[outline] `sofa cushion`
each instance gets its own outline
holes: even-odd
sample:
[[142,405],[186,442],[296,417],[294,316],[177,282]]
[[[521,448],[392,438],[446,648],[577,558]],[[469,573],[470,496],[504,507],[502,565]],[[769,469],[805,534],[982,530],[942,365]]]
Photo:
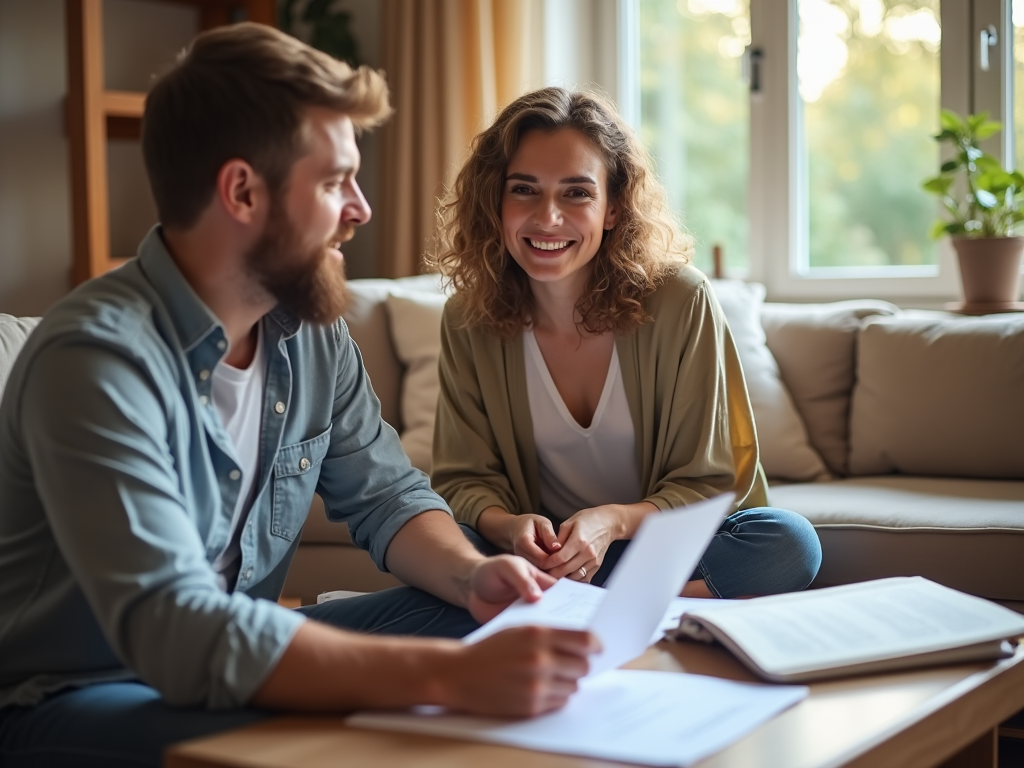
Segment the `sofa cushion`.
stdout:
[[875,300],[858,300],[819,304],[797,304],[765,303],[761,310],[761,321],[769,348],[777,361],[781,375],[804,421],[810,442],[819,453],[832,472],[842,475],[848,474],[850,402],[854,383],[856,338],[864,318],[877,315],[894,315],[900,311],[894,304]]
[[0,393],[2,393],[11,369],[17,356],[29,335],[41,318],[33,317],[17,317],[0,313]]
[[434,274],[395,279],[356,279],[348,282],[349,304],[343,315],[351,335],[359,349],[374,390],[380,400],[382,417],[400,433],[403,429],[400,408],[400,396],[403,368],[393,346],[386,307],[387,296],[394,290],[439,293],[439,279]]
[[440,352],[440,333],[441,317],[447,297],[442,294],[407,291],[396,289],[387,297],[386,304],[390,320],[391,336],[398,358],[406,368],[402,382],[400,408],[402,423],[401,442],[413,465],[429,474],[432,463],[433,432],[437,402],[440,391],[438,367]]
[[822,544],[823,561],[814,586],[827,586],[898,575],[920,575],[970,593],[997,600],[1024,600],[1024,581],[1020,577],[1020,565],[1024,560],[1024,481],[885,476],[848,478],[831,482],[771,486],[770,503],[805,515],[815,526]]
[[897,472],[902,474],[1000,478],[1024,478],[1024,315],[1009,314],[970,318],[934,312],[908,312],[896,317],[869,319],[858,336],[857,380],[852,397],[850,470],[855,476]]
[[735,280],[712,280],[712,285],[735,340],[744,372],[755,421],[762,466],[769,477],[793,480],[808,480],[828,476],[828,470],[822,458],[810,443],[806,427],[780,374],[779,366],[768,347],[760,319],[765,292],[763,285]]

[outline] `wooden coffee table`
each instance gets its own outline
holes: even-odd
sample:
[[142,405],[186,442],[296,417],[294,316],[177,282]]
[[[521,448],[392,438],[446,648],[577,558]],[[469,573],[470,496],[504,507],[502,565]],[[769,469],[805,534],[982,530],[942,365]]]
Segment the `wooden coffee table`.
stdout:
[[[1024,707],[1024,646],[1019,646],[1014,657],[993,663],[978,663],[837,680],[811,685],[809,697],[721,752],[699,763],[700,768],[875,768],[891,766],[902,768],[995,768],[998,724]],[[622,764],[425,736],[346,728],[341,717],[284,717],[246,728],[182,744],[168,751],[165,768],[335,768],[339,765],[408,766],[464,766],[560,768],[603,767]],[[698,644],[660,642],[628,666],[670,672],[685,671],[744,681],[755,680],[725,649]]]

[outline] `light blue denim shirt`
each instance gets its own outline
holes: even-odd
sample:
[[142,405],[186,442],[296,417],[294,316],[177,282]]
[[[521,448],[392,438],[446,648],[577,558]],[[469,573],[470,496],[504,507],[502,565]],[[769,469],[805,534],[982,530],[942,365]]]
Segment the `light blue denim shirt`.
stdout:
[[157,689],[172,704],[226,708],[242,706],[261,685],[304,618],[276,603],[314,492],[321,494],[330,520],[348,524],[354,543],[368,551],[382,571],[388,543],[404,523],[426,509],[449,509],[430,489],[426,475],[412,468],[393,429],[383,421],[360,357],[343,321],[324,328],[302,323],[278,308],[262,319],[267,362],[256,498],[241,535],[241,562],[234,592],[220,591],[211,564],[228,542],[230,522],[240,483],[234,452],[211,403],[211,371],[228,349],[223,327],[186,282],[154,228],[140,246],[139,257],[118,270],[83,285],[50,311],[29,339],[15,365],[0,404],[0,706],[36,704],[47,692],[97,681],[138,678]]

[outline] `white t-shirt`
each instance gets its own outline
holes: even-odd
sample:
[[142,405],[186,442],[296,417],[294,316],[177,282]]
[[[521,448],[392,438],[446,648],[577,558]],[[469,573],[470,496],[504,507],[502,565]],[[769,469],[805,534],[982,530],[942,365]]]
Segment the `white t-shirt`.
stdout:
[[556,519],[564,520],[582,509],[613,503],[634,503],[642,500],[634,427],[625,393],[618,355],[614,347],[603,390],[591,424],[586,428],[581,427],[568,410],[555,385],[532,330],[524,330],[524,353],[529,402],[538,459],[541,507]]
[[254,500],[258,470],[258,455],[262,413],[262,404],[266,375],[266,364],[263,349],[263,331],[260,323],[254,358],[247,369],[237,369],[223,362],[218,363],[212,373],[212,402],[231,441],[241,475],[239,493],[233,512],[228,543],[224,550],[215,560],[213,566],[221,586],[225,590],[235,582],[241,561],[240,538],[242,527]]

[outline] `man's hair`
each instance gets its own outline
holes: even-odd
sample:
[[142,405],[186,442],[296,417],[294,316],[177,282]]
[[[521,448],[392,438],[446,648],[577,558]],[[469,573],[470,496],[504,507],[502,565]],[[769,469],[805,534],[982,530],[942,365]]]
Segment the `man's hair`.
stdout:
[[503,339],[510,339],[531,322],[534,300],[527,275],[511,257],[503,242],[501,207],[507,167],[523,136],[531,130],[553,131],[567,127],[579,131],[592,141],[607,168],[609,202],[619,207],[618,222],[605,235],[577,308],[582,318],[581,327],[590,332],[628,332],[649,320],[641,301],[690,259],[692,240],[683,235],[666,205],[664,190],[654,176],[648,154],[610,104],[599,95],[550,87],[525,94],[503,109],[493,124],[474,139],[469,157],[438,209],[438,235],[426,262],[441,271],[454,289],[466,324],[487,328]]
[[249,22],[216,28],[199,35],[171,68],[157,78],[147,97],[142,130],[142,149],[160,221],[169,228],[186,229],[194,224],[213,196],[217,175],[226,161],[245,159],[266,182],[273,194],[280,193],[292,164],[304,153],[304,110],[315,105],[346,113],[358,131],[381,124],[390,114],[387,85],[381,74],[364,66],[356,69],[268,26]]

